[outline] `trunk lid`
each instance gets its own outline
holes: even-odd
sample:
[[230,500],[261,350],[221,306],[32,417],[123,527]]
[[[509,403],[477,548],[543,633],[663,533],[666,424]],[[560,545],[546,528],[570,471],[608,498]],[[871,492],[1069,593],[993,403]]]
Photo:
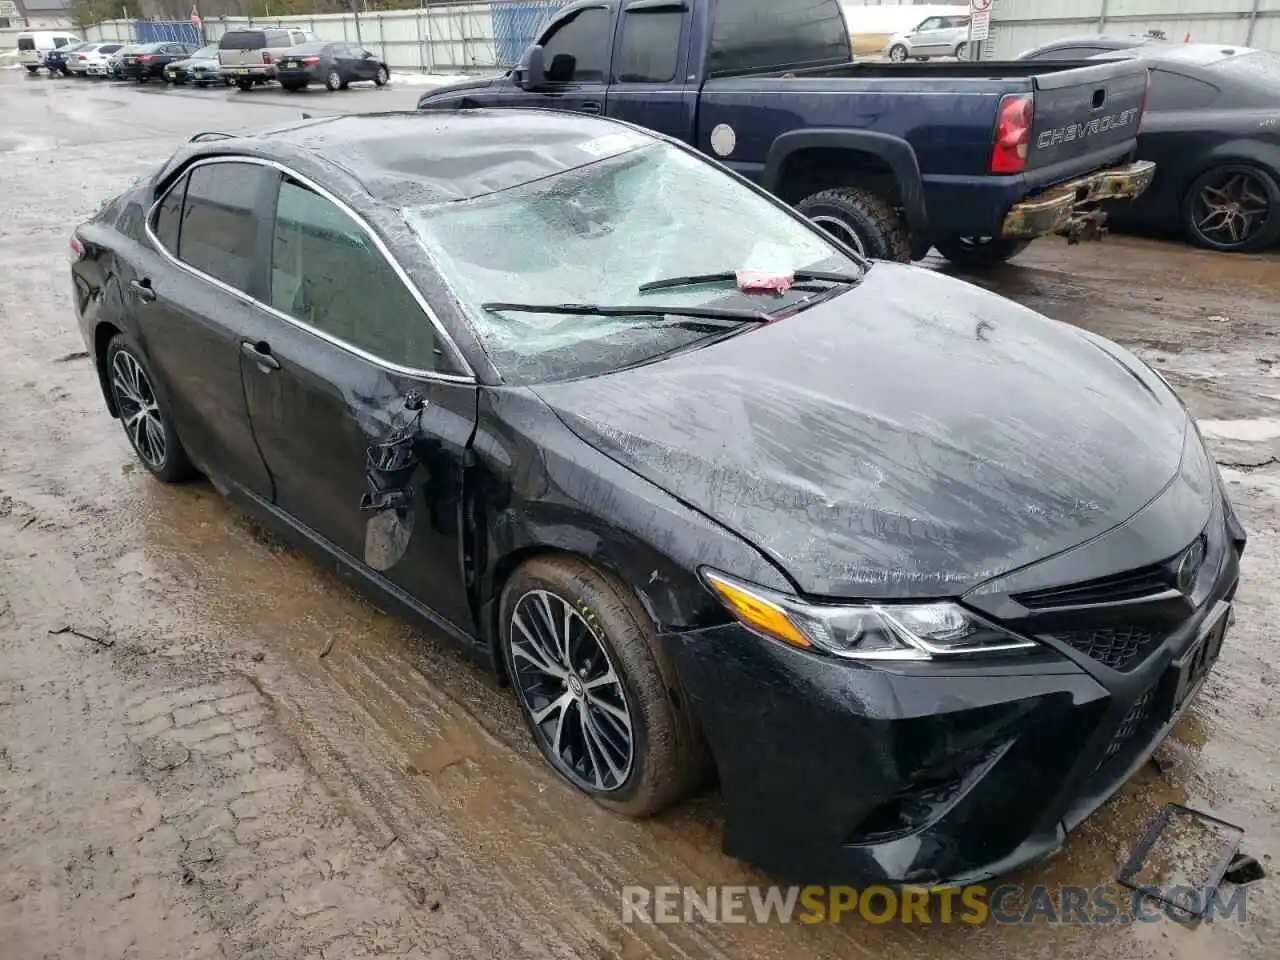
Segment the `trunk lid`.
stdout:
[[[1035,108],[1026,170],[1032,170],[1072,161],[1072,173],[1081,173],[1109,162],[1108,151],[1136,138],[1144,106],[1147,84],[1147,67],[1142,61],[1102,61],[1095,65],[1068,69],[1037,75],[1034,80]],[[1098,155],[1097,164],[1081,163],[1092,155]]]

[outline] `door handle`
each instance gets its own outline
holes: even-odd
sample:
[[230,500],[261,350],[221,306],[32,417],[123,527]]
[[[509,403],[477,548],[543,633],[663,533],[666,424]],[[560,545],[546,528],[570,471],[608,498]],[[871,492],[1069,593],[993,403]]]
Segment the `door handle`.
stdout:
[[264,341],[255,342],[243,341],[241,345],[241,352],[255,362],[264,373],[280,369],[280,363],[271,353],[270,346]]
[[583,112],[593,114],[599,114],[601,111],[600,103],[587,101],[579,104],[579,109]]
[[137,297],[146,302],[152,302],[156,300],[157,295],[151,286],[149,279],[144,278],[140,280],[134,279],[129,281],[129,286]]

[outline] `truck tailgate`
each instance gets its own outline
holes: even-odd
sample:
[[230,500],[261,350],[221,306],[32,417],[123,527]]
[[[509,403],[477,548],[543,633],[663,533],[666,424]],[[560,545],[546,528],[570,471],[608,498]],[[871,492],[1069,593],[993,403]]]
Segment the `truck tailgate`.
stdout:
[[1146,95],[1147,69],[1146,64],[1135,59],[1105,62],[1038,75],[1034,79],[1035,103],[1027,166],[1028,170],[1069,163],[1073,173],[1085,173],[1105,162],[1101,157],[1095,165],[1088,159],[1136,138]]

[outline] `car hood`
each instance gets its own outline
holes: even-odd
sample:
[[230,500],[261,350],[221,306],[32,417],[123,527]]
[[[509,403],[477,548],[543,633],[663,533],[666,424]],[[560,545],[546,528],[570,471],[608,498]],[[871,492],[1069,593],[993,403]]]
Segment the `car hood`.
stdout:
[[437,100],[452,100],[460,93],[483,90],[493,86],[505,78],[507,74],[503,73],[468,79],[433,88],[422,95],[418,101],[418,107],[422,108]]
[[863,598],[956,596],[990,578],[1081,544],[1132,517],[1174,478],[1189,422],[1184,409],[1162,380],[1120,347],[965,283],[925,269],[878,262],[858,287],[807,311],[706,347],[611,375],[537,387],[537,392],[581,439],[757,545],[808,595]]

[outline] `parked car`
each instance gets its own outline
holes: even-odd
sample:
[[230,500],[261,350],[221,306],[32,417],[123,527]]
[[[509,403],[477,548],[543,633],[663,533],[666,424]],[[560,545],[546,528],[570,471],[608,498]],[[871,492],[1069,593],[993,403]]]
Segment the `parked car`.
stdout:
[[193,142],[77,229],[71,239],[76,317],[106,399],[143,466],[162,482],[202,473],[256,515],[348,572],[371,595],[452,638],[510,681],[538,748],[561,778],[616,811],[643,816],[675,802],[714,765],[725,798],[727,851],[810,882],[958,883],[1021,867],[1047,855],[1151,756],[1205,680],[1224,642],[1246,537],[1196,425],[1166,382],[1129,351],[937,271],[865,259],[774,198],[680,143],[629,125],[565,112],[475,109],[421,117],[398,114],[318,118],[266,133]]
[[123,66],[123,58],[136,48],[137,45],[126,45],[108,57],[106,68],[106,76],[111,79],[120,80],[125,78]]
[[948,259],[975,267],[1001,263],[1019,252],[1034,238],[1064,232],[1072,241],[1099,236],[1098,200],[1137,197],[1156,173],[1150,163],[1133,163],[1147,80],[1141,64],[1043,64],[968,62],[914,66],[852,62],[849,35],[838,0],[811,0],[799,5],[750,0],[730,5],[704,0],[622,6],[578,0],[555,13],[518,68],[498,77],[468,79],[423,93],[418,108],[450,110],[462,106],[522,106],[599,113],[635,122],[695,145],[765,187],[869,257],[920,260],[935,245]]
[[277,67],[277,79],[286,91],[293,92],[303,89],[310,83],[321,83],[330,91],[345,89],[350,82],[369,81],[380,87],[388,83],[389,71],[387,64],[371,52],[355,45],[346,43],[313,41],[290,48],[282,55]]
[[68,76],[71,72],[66,62],[66,58],[73,55],[77,52],[93,44],[82,42],[68,45],[48,51],[44,56],[44,65],[51,75],[58,73]]
[[91,56],[86,59],[84,74],[88,77],[108,77],[113,76],[113,69],[119,72],[122,53],[129,48],[116,42],[101,47]]
[[163,79],[165,69],[169,63],[188,58],[195,48],[191,44],[175,42],[154,42],[137,45],[124,52],[122,59],[122,74],[127,79],[133,79],[140,83],[153,79]]
[[[1216,44],[1158,43],[1138,38],[1128,47],[1097,54],[1094,59],[1135,58],[1150,68],[1150,97],[1139,146],[1139,157],[1155,162],[1160,172],[1149,190],[1133,204],[1125,204],[1110,214],[1116,223],[1177,232],[1196,245],[1225,252],[1250,252],[1268,248],[1280,240],[1280,127],[1275,106],[1280,103],[1280,54]],[[1046,55],[1043,48],[1023,55],[1031,58]]]
[[912,58],[923,61],[940,56],[952,56],[962,59],[966,56],[970,18],[968,15],[956,16],[929,16],[911,30],[893,35],[890,39],[888,49],[889,58],[897,63]]
[[250,91],[254,85],[276,79],[276,66],[283,54],[289,49],[318,39],[308,31],[276,28],[227,31],[219,40],[218,57],[221,71],[232,78],[241,91]]
[[1120,50],[1127,50],[1150,44],[1171,45],[1164,36],[1111,34],[1113,35],[1079,35],[1061,38],[1027,50],[1020,54],[1017,59],[1044,60],[1084,60],[1099,54]]
[[188,58],[171,62],[165,67],[164,76],[165,80],[176,85],[182,85],[190,82],[197,86],[202,86],[232,83],[231,78],[222,73],[218,61],[218,48],[216,44],[210,44],[197,50]]
[[68,56],[67,66],[72,73],[82,76],[89,75],[91,67],[95,68],[95,75],[101,75],[105,74],[108,59],[113,54],[121,49],[123,45],[119,43],[96,43],[87,45],[83,48]]
[[52,51],[83,42],[82,38],[68,33],[57,31],[28,31],[19,33],[16,40],[18,55],[18,62],[30,73],[35,74],[45,63],[46,56]]

